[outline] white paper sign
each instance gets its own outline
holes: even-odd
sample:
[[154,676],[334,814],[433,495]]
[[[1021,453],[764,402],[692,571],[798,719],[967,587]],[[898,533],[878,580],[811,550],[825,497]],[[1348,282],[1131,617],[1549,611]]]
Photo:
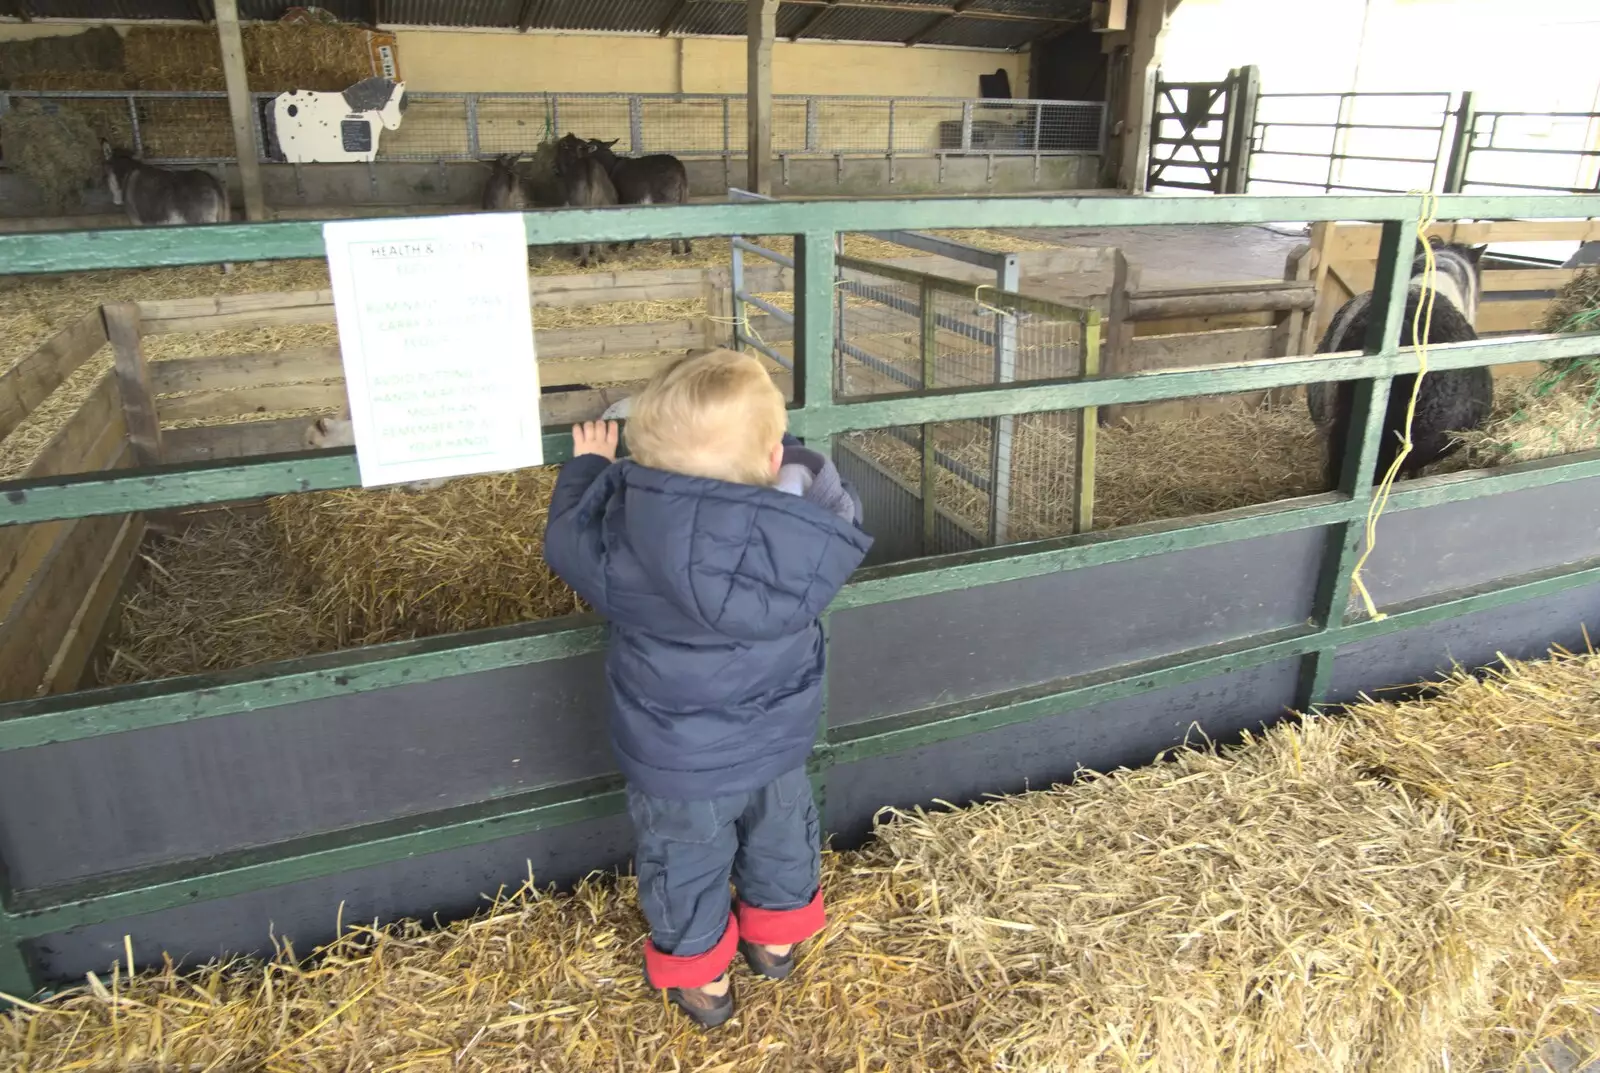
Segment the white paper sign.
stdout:
[[474,214],[410,219],[328,222],[323,228],[362,485],[366,487],[519,469],[543,464],[539,408],[539,384],[531,316],[525,230],[519,214]]

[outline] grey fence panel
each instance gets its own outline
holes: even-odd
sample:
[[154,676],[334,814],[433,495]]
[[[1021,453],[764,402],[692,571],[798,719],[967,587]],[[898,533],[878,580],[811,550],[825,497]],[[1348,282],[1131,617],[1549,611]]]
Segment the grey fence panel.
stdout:
[[838,611],[831,614],[829,723],[838,726],[931,704],[946,703],[1186,651],[1256,633],[1303,624],[1312,612],[1317,563],[1327,541],[1325,529],[1315,529],[1166,554],[1053,575]]
[[909,750],[894,755],[837,766],[828,773],[826,797],[835,846],[852,846],[867,836],[874,815],[883,807],[935,807],[935,799],[961,805],[995,794],[1011,794],[1071,780],[1081,768],[1100,771],[1147,764],[1160,752],[1188,742],[1225,741],[1278,719],[1293,706],[1299,661],[1288,660],[1197,682]]
[[[469,160],[508,152],[532,152],[542,143],[569,133],[615,142],[619,154],[669,153],[687,158],[744,156],[747,100],[741,95],[705,94],[529,93],[406,93],[406,113],[398,129],[379,133],[378,159],[392,161]],[[1051,157],[1100,153],[1105,135],[1106,108],[1102,102],[787,95],[773,98],[773,153],[780,158],[849,156],[926,157],[959,155]],[[0,109],[25,100],[46,108],[69,107],[85,115],[98,135],[136,150],[153,163],[226,163],[236,158],[225,92],[15,91],[0,94]],[[262,160],[271,161],[262,132],[262,113],[277,95],[257,93],[254,114]]]

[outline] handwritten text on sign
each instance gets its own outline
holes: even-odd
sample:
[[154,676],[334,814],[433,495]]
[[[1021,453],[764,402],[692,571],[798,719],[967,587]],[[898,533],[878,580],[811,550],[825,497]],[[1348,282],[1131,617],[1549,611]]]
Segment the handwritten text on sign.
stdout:
[[362,485],[372,486],[510,470],[543,464],[539,414],[539,389],[529,297],[526,237],[520,215],[478,214],[414,219],[329,222],[323,226]]

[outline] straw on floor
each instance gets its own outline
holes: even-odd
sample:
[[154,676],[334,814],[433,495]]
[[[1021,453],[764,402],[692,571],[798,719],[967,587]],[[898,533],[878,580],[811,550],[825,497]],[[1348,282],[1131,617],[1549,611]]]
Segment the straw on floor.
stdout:
[[826,856],[830,924],[786,984],[737,977],[742,1010],[722,1032],[701,1035],[645,989],[638,970],[642,929],[630,880],[593,877],[565,896],[539,890],[534,880],[473,919],[441,928],[351,926],[331,947],[181,972],[172,966],[131,978],[123,964],[0,1022],[0,1069],[535,1070],[1037,1070],[1253,1073],[1504,1070],[1547,1039],[1593,1040],[1600,995],[1593,941],[1600,806],[1600,657],[1558,654],[1546,663],[1514,664],[1481,682],[1459,675],[1423,701],[1361,704],[1351,717],[1285,724],[1235,749],[1178,751],[1169,762],[957,810],[894,812],[863,851]]
[[547,467],[509,474],[458,479],[430,492],[349,489],[278,497],[268,502],[269,513],[276,527],[281,562],[314,615],[318,630],[330,633],[342,647],[559,617],[579,609],[574,592],[551,571],[543,556],[543,535],[557,467]]

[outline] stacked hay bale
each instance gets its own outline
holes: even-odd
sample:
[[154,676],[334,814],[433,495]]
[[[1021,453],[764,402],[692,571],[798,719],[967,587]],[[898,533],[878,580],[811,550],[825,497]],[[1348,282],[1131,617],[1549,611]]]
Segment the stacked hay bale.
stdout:
[[557,617],[578,610],[575,594],[550,570],[543,557],[543,536],[556,470],[555,466],[515,473],[458,479],[429,492],[352,489],[278,497],[269,503],[287,570],[311,607],[320,632],[331,633],[339,646],[358,645]]
[[[1512,463],[1600,448],[1600,342],[1596,354],[1547,363],[1539,375],[1530,381],[1511,384],[1508,392],[1503,386],[1493,419],[1485,427],[1462,435],[1472,464],[1486,466]],[[1550,333],[1600,332],[1600,270],[1582,269],[1558,294],[1546,314],[1540,330]]]
[[1560,656],[1479,681],[1460,675],[1430,700],[1358,707],[1353,718],[1285,725],[1228,752],[1180,751],[1167,763],[956,811],[896,813],[866,850],[824,858],[830,925],[782,985],[739,976],[740,1015],[717,1033],[698,1033],[643,986],[637,955],[643,932],[631,880],[586,882],[568,897],[525,888],[473,921],[440,929],[355,927],[309,964],[288,953],[267,967],[242,961],[183,977],[171,967],[130,981],[120,970],[0,1021],[0,1069],[267,1066],[287,1069],[410,1068],[1182,1071],[1188,1073],[1505,1070],[1549,1038],[1594,1039],[1599,993],[1593,915],[1600,872],[1600,658]]

